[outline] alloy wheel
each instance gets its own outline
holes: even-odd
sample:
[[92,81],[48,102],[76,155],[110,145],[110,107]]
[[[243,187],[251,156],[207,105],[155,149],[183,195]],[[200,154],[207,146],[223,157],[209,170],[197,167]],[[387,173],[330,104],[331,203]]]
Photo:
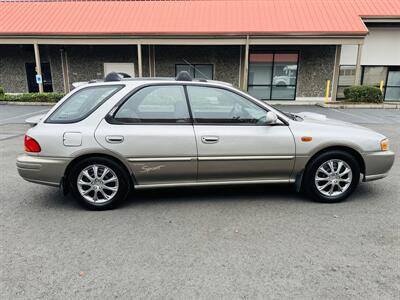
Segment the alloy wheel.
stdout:
[[352,170],[348,164],[344,161],[340,159],[330,159],[322,164],[317,170],[315,174],[315,184],[319,192],[325,196],[330,197],[334,197],[342,195],[350,186],[352,181]]
[[77,184],[78,190],[81,196],[89,202],[96,204],[101,204],[110,201],[117,194],[119,186],[119,181],[117,176],[115,172],[110,168],[100,164],[93,164],[83,169],[79,174],[77,180]]

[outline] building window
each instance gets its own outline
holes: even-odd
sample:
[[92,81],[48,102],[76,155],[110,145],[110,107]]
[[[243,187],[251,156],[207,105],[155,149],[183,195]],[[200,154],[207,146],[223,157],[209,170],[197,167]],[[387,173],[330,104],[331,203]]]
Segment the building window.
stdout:
[[383,96],[386,101],[400,101],[400,66],[364,66],[362,74],[362,85],[370,85],[380,87],[380,82],[383,81]]
[[391,67],[388,72],[387,83],[385,89],[385,100],[396,101],[400,101],[400,67]]
[[339,75],[338,86],[337,95],[337,99],[344,99],[344,89],[350,86],[354,85],[355,80],[356,66],[354,65],[342,65],[341,67],[340,65]]
[[380,86],[380,82],[383,80],[385,86],[386,82],[387,72],[388,72],[388,68],[383,66],[375,66],[373,67],[364,67],[363,70],[363,75],[362,84],[365,85],[370,85],[379,87]]
[[199,79],[205,79],[212,80],[213,78],[213,65],[211,64],[176,64],[175,67],[175,75],[176,77],[178,73],[182,71],[186,71],[190,74],[192,78]]
[[134,63],[129,63],[123,62],[115,63],[105,62],[104,65],[104,73],[105,77],[108,74],[112,72],[116,72],[120,74],[126,78],[129,77],[135,77],[135,67]]
[[297,74],[298,64],[298,53],[265,52],[263,53],[251,53],[249,57],[248,91],[253,96],[261,100],[294,100],[296,93]]

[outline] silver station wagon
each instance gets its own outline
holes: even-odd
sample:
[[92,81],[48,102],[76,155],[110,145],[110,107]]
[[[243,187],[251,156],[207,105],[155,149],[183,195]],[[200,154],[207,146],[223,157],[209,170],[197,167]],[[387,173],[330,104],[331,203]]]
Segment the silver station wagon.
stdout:
[[385,177],[393,164],[394,154],[389,148],[389,140],[384,136],[364,127],[327,118],[323,115],[310,113],[288,114],[250,96],[226,83],[191,79],[188,73],[181,72],[176,79],[123,79],[115,73],[109,74],[103,82],[88,83],[75,89],[65,97],[27,131],[25,138],[25,153],[17,157],[17,167],[20,175],[28,181],[53,186],[61,186],[65,193],[70,191],[79,202],[89,209],[108,209],[125,199],[131,189],[210,185],[289,183],[295,184],[297,191],[303,191],[312,199],[323,202],[341,202],[353,192],[360,180],[369,181]]

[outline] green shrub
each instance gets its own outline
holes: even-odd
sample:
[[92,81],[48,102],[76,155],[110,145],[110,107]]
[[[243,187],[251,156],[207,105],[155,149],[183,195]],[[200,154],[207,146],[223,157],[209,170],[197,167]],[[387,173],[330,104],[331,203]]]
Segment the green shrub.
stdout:
[[6,101],[27,102],[50,102],[55,103],[59,101],[64,95],[63,93],[26,93],[22,94],[16,94],[14,95],[6,94],[1,97],[0,95],[0,101]]
[[1,85],[0,88],[0,98],[3,97],[4,97],[4,93],[5,95],[4,90],[4,89]]
[[352,86],[344,89],[344,94],[346,101],[357,102],[362,102],[379,103],[383,102],[383,97],[382,93],[379,88],[372,86]]

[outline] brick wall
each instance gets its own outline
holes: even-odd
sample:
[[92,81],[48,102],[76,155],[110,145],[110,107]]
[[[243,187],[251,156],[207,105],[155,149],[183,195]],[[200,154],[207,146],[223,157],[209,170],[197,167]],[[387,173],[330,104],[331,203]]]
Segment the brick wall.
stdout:
[[[229,82],[237,86],[239,85],[239,64],[240,50],[239,46],[155,46],[156,77],[175,77],[175,64],[184,64],[185,60],[193,64],[213,64],[214,70],[214,79]],[[297,84],[297,97],[323,97],[325,93],[326,79],[332,79],[335,51],[335,46],[267,46],[251,48],[253,49],[276,50],[299,50],[299,64]],[[92,79],[100,79],[104,77],[104,62],[135,62],[135,70],[137,75],[137,50],[136,45],[124,46],[64,46],[68,59],[70,82],[85,81]],[[29,45],[0,45],[0,84],[4,87],[6,92],[28,92],[25,63],[35,61],[34,57],[33,46]],[[63,92],[63,84],[60,51],[61,46],[40,45],[41,61],[50,63],[54,91]],[[142,48],[143,76],[149,76],[148,67],[149,61],[148,48],[145,44]]]

